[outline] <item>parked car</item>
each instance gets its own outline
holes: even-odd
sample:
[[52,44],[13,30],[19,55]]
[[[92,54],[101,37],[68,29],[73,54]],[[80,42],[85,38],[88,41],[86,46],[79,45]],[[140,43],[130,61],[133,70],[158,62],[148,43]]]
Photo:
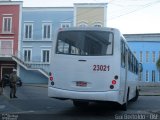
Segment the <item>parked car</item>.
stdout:
[[[9,74],[4,74],[2,78],[3,82],[3,86],[6,87],[4,86],[9,86],[10,85]],[[22,86],[22,81],[20,77],[18,77],[17,84],[17,86]]]

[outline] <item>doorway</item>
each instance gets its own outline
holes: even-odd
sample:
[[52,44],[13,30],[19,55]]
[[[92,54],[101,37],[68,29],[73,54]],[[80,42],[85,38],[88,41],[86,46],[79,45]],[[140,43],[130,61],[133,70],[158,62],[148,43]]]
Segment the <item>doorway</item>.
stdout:
[[6,74],[10,75],[12,72],[14,67],[5,67],[5,66],[1,68],[2,72],[1,77],[2,80],[2,77]]

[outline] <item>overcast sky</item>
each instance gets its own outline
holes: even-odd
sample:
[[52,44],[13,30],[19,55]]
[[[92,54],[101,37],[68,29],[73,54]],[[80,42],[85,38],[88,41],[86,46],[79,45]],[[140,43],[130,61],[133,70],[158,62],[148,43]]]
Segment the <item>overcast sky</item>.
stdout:
[[[110,27],[114,27],[120,29],[122,32],[124,34],[129,33],[127,34],[138,33],[160,33],[160,0],[22,0],[23,2],[23,6],[26,7],[73,7],[73,4],[76,3],[108,3],[107,16],[107,26]],[[16,1],[18,0],[14,0]]]

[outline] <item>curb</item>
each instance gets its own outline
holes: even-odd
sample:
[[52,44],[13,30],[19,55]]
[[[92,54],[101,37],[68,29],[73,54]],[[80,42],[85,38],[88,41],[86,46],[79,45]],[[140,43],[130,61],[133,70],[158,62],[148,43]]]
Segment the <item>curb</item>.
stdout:
[[47,88],[48,86],[48,84],[23,84],[23,86],[29,86],[40,87]]
[[160,96],[160,94],[141,94],[138,96]]
[[139,93],[139,96],[160,96],[160,93],[156,94],[157,93]]

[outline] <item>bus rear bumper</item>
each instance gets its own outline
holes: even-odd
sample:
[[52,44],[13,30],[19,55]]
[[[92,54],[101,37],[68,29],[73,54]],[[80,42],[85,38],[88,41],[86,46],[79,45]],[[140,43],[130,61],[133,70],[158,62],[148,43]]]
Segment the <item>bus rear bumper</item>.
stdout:
[[119,99],[120,93],[119,95],[119,91],[114,91],[98,92],[88,92],[72,91],[66,90],[54,88],[53,87],[49,87],[48,90],[48,96],[54,98],[63,99],[80,100],[96,101],[109,101],[116,102],[120,103]]

